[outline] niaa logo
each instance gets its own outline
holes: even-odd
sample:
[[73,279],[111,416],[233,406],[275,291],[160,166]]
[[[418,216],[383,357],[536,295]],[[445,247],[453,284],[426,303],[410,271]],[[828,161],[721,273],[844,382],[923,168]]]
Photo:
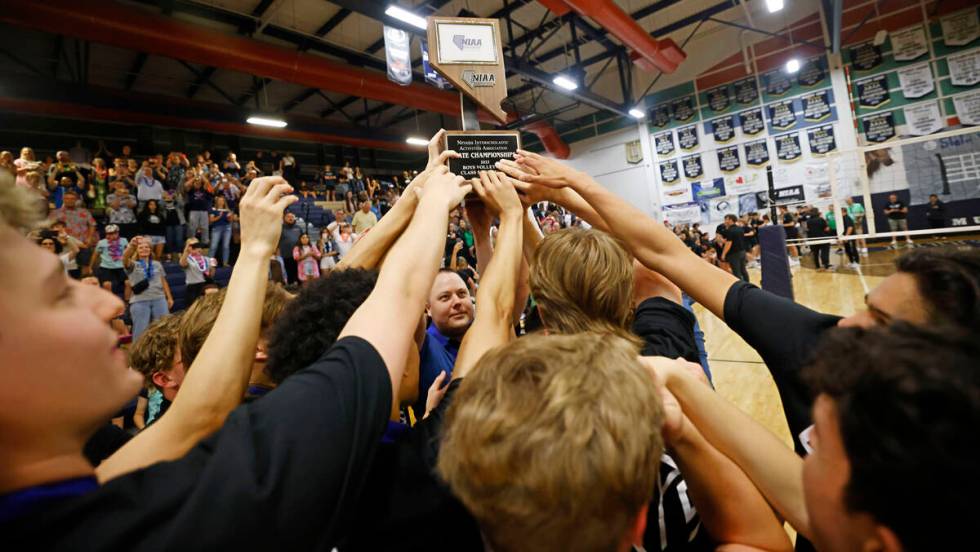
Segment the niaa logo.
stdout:
[[480,48],[482,45],[482,39],[474,38],[467,38],[465,35],[457,34],[453,36],[452,42],[461,50]]
[[493,87],[496,83],[496,78],[494,73],[478,73],[472,70],[466,70],[461,73],[461,79],[471,87]]

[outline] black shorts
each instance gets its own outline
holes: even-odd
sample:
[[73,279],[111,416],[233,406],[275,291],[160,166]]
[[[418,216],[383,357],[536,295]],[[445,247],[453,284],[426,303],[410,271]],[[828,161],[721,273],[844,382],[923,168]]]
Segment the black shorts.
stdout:
[[798,239],[799,237],[799,233],[798,229],[794,227],[795,228],[786,228],[786,238],[789,239]]

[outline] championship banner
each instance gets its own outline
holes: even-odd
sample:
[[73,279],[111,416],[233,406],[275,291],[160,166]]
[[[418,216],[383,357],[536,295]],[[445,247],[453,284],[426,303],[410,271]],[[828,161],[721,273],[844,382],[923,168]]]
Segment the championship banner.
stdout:
[[734,117],[730,115],[711,120],[709,123],[712,127],[712,133],[716,143],[724,143],[729,141],[735,136]]
[[639,164],[643,159],[643,154],[641,141],[638,139],[626,143],[625,146],[627,162],[631,164]]
[[801,97],[804,111],[804,120],[808,122],[819,122],[829,118],[831,114],[830,101],[830,90],[823,90],[821,91],[808,94]]
[[663,205],[670,205],[687,204],[694,201],[691,185],[677,185],[667,189],[662,189],[662,200]]
[[679,174],[677,162],[676,160],[661,161],[659,164],[660,173],[662,181],[667,184],[671,184],[679,179]]
[[944,43],[949,46],[960,46],[968,44],[980,36],[980,23],[976,8],[973,7],[963,11],[940,18],[940,21],[944,39]]
[[739,120],[742,131],[745,135],[755,135],[761,132],[765,129],[765,123],[763,117],[761,107],[740,112],[738,115]]
[[961,123],[965,125],[980,125],[980,90],[953,97],[953,100],[957,115]]
[[767,105],[770,122],[773,127],[779,130],[787,130],[793,128],[797,122],[797,118],[793,104],[793,100],[783,100]]
[[681,160],[685,177],[689,179],[694,179],[700,177],[703,173],[703,165],[700,153],[684,157]]
[[777,158],[782,161],[787,161],[791,162],[800,158],[802,154],[802,150],[800,144],[799,134],[795,132],[774,137],[775,144],[777,152]]
[[733,86],[735,91],[735,96],[737,103],[745,105],[755,103],[758,99],[758,89],[755,77],[750,77],[733,82]]
[[763,82],[765,83],[766,93],[771,96],[780,96],[786,93],[792,86],[792,84],[789,78],[782,69],[777,69],[779,70],[772,71],[763,75]]
[[763,166],[769,162],[770,158],[766,139],[763,139],[744,143],[743,146],[747,165],[756,167]]
[[824,155],[837,149],[833,125],[824,125],[817,127],[813,127],[807,130],[807,134],[810,152],[814,155]]
[[890,98],[887,79],[887,75],[878,75],[873,77],[854,82],[859,106],[867,108],[876,108],[889,102]]
[[866,138],[869,142],[880,143],[890,140],[896,136],[894,117],[893,113],[889,111],[884,113],[869,116],[861,119],[863,130]]
[[944,123],[937,101],[932,101],[927,103],[903,107],[905,117],[907,134],[915,136],[921,136],[931,134],[943,129]]
[[855,69],[862,71],[869,71],[877,67],[882,64],[883,60],[881,48],[869,41],[854,47],[849,50],[850,60]]
[[651,111],[651,123],[656,127],[661,128],[666,127],[670,122],[671,118],[670,105],[665,103],[655,106]]
[[729,108],[731,104],[731,94],[729,85],[723,85],[710,90],[705,93],[708,106],[713,112],[723,112]]
[[922,25],[917,25],[909,28],[891,32],[889,36],[891,41],[893,58],[897,61],[912,61],[928,53],[928,48],[925,30]]
[[704,203],[713,198],[726,196],[726,190],[723,178],[716,178],[692,184],[694,199],[700,203]]
[[933,92],[935,88],[935,85],[929,63],[922,64],[898,70],[897,74],[902,91],[903,96],[907,99],[913,99],[925,96]]
[[435,71],[429,62],[428,47],[427,40],[423,38],[420,40],[422,64],[425,81],[441,89],[447,89],[451,87],[450,83]]
[[730,147],[722,148],[717,150],[717,155],[720,169],[724,172],[734,172],[740,168],[739,150],[738,146],[728,146]]
[[686,97],[675,100],[671,103],[673,115],[673,120],[681,122],[685,122],[691,119],[695,115],[694,104],[694,100],[693,96],[686,96]]
[[667,131],[654,135],[655,145],[655,149],[658,155],[667,156],[672,155],[675,150],[675,147],[673,139],[673,134],[671,131]]
[[688,126],[677,128],[677,134],[679,147],[683,150],[690,151],[699,148],[698,124]]
[[687,205],[673,206],[663,209],[664,218],[674,225],[693,224],[700,223],[702,219],[701,210],[699,205]]
[[966,52],[948,56],[947,59],[949,69],[951,85],[959,86],[971,86],[980,82],[980,48]]
[[822,82],[827,76],[824,57],[821,57],[804,62],[797,75],[797,80],[800,85],[804,87],[812,87]]
[[412,70],[410,48],[411,36],[405,31],[394,27],[384,26],[383,32],[386,58],[388,79],[402,86],[409,86],[412,82]]

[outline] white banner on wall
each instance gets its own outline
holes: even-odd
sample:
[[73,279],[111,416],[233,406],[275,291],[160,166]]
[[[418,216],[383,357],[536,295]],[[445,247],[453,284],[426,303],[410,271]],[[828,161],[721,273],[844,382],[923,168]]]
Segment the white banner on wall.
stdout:
[[980,82],[980,48],[954,55],[950,55],[947,59],[950,75],[951,83],[956,86],[971,86]]
[[898,61],[909,61],[914,60],[927,53],[928,49],[926,36],[924,27],[920,24],[915,26],[889,33],[893,50],[894,59]]
[[943,128],[944,122],[937,102],[933,101],[931,102],[904,107],[904,114],[906,122],[906,133],[910,135],[917,136],[927,135],[937,132]]
[[897,73],[903,96],[908,99],[919,98],[934,92],[935,86],[929,62],[899,70]]
[[980,36],[980,20],[978,20],[977,9],[974,7],[966,10],[943,17],[940,20],[945,44],[951,46],[960,46],[968,44]]
[[953,97],[954,104],[958,117],[963,125],[980,125],[980,90]]
[[680,205],[667,207],[663,209],[664,218],[674,225],[680,225],[687,224],[692,225],[701,222],[702,215],[700,206],[697,204],[692,205]]

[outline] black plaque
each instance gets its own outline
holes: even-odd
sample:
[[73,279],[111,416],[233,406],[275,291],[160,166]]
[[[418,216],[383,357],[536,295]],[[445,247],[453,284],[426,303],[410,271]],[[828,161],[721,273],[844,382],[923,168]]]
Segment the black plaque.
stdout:
[[869,71],[881,65],[883,60],[882,55],[881,48],[873,44],[873,42],[867,42],[850,49],[849,52],[851,62],[855,69],[862,71]]
[[823,81],[826,77],[826,70],[824,58],[816,58],[808,61],[804,63],[799,72],[797,78],[799,85],[806,87],[812,87],[817,85]]
[[664,183],[673,183],[679,179],[679,174],[677,162],[676,160],[667,160],[659,163],[661,178]]
[[808,122],[819,122],[829,118],[831,114],[830,101],[830,90],[823,90],[801,96],[804,112],[804,120]]
[[675,148],[672,131],[666,131],[661,133],[654,135],[655,144],[655,148],[658,155],[667,156],[672,155],[675,150]]
[[746,161],[749,166],[762,166],[768,163],[770,158],[766,139],[762,139],[754,141],[747,142],[743,145]]
[[678,143],[681,149],[689,151],[695,149],[699,146],[699,137],[697,128],[697,124],[687,126],[678,128],[677,132],[678,138]]
[[801,157],[802,152],[800,144],[799,134],[795,132],[773,137],[777,152],[777,158],[783,161],[794,161]]
[[855,88],[858,99],[858,103],[861,107],[868,108],[875,108],[890,102],[889,86],[887,80],[887,75],[878,75],[873,77],[855,82]]
[[734,172],[740,168],[740,162],[738,150],[738,145],[717,149],[717,155],[720,169],[724,172]]
[[738,115],[742,132],[747,135],[755,135],[761,132],[765,129],[765,123],[763,117],[761,107],[740,112]]
[[671,105],[673,118],[676,121],[685,122],[691,119],[695,115],[694,106],[694,100],[693,96],[687,96],[673,101]]
[[749,77],[734,82],[733,86],[734,86],[736,101],[740,104],[752,104],[758,100],[758,90],[755,77]]
[[734,117],[730,115],[714,119],[710,122],[712,126],[712,133],[716,143],[724,143],[730,141],[735,135]]
[[722,112],[728,109],[731,104],[731,95],[729,85],[724,85],[707,91],[706,95],[708,106],[713,112]]
[[670,123],[671,113],[669,104],[664,103],[654,107],[651,113],[651,123],[656,127],[661,128],[665,127]]
[[807,130],[809,146],[812,155],[824,155],[837,149],[833,125],[822,125],[824,126],[813,127]]
[[450,158],[449,163],[450,171],[467,179],[479,176],[479,171],[490,171],[495,170],[495,163],[503,159],[512,159],[514,154],[521,147],[519,133],[506,131],[446,131],[446,149],[453,150],[460,154],[460,158]]
[[878,143],[884,142],[896,136],[896,132],[893,112],[889,111],[884,113],[869,116],[861,119],[865,136],[868,141]]
[[767,94],[771,96],[780,96],[789,91],[792,86],[790,79],[782,69],[772,71],[764,75],[764,80]]
[[803,185],[795,185],[786,187],[775,189],[773,194],[775,202],[778,205],[801,202],[805,200]]
[[775,129],[782,130],[792,129],[797,123],[797,117],[795,112],[793,100],[783,100],[772,103],[767,106],[770,122]]
[[685,177],[689,179],[694,179],[700,177],[703,173],[703,165],[700,153],[684,157],[681,160]]

